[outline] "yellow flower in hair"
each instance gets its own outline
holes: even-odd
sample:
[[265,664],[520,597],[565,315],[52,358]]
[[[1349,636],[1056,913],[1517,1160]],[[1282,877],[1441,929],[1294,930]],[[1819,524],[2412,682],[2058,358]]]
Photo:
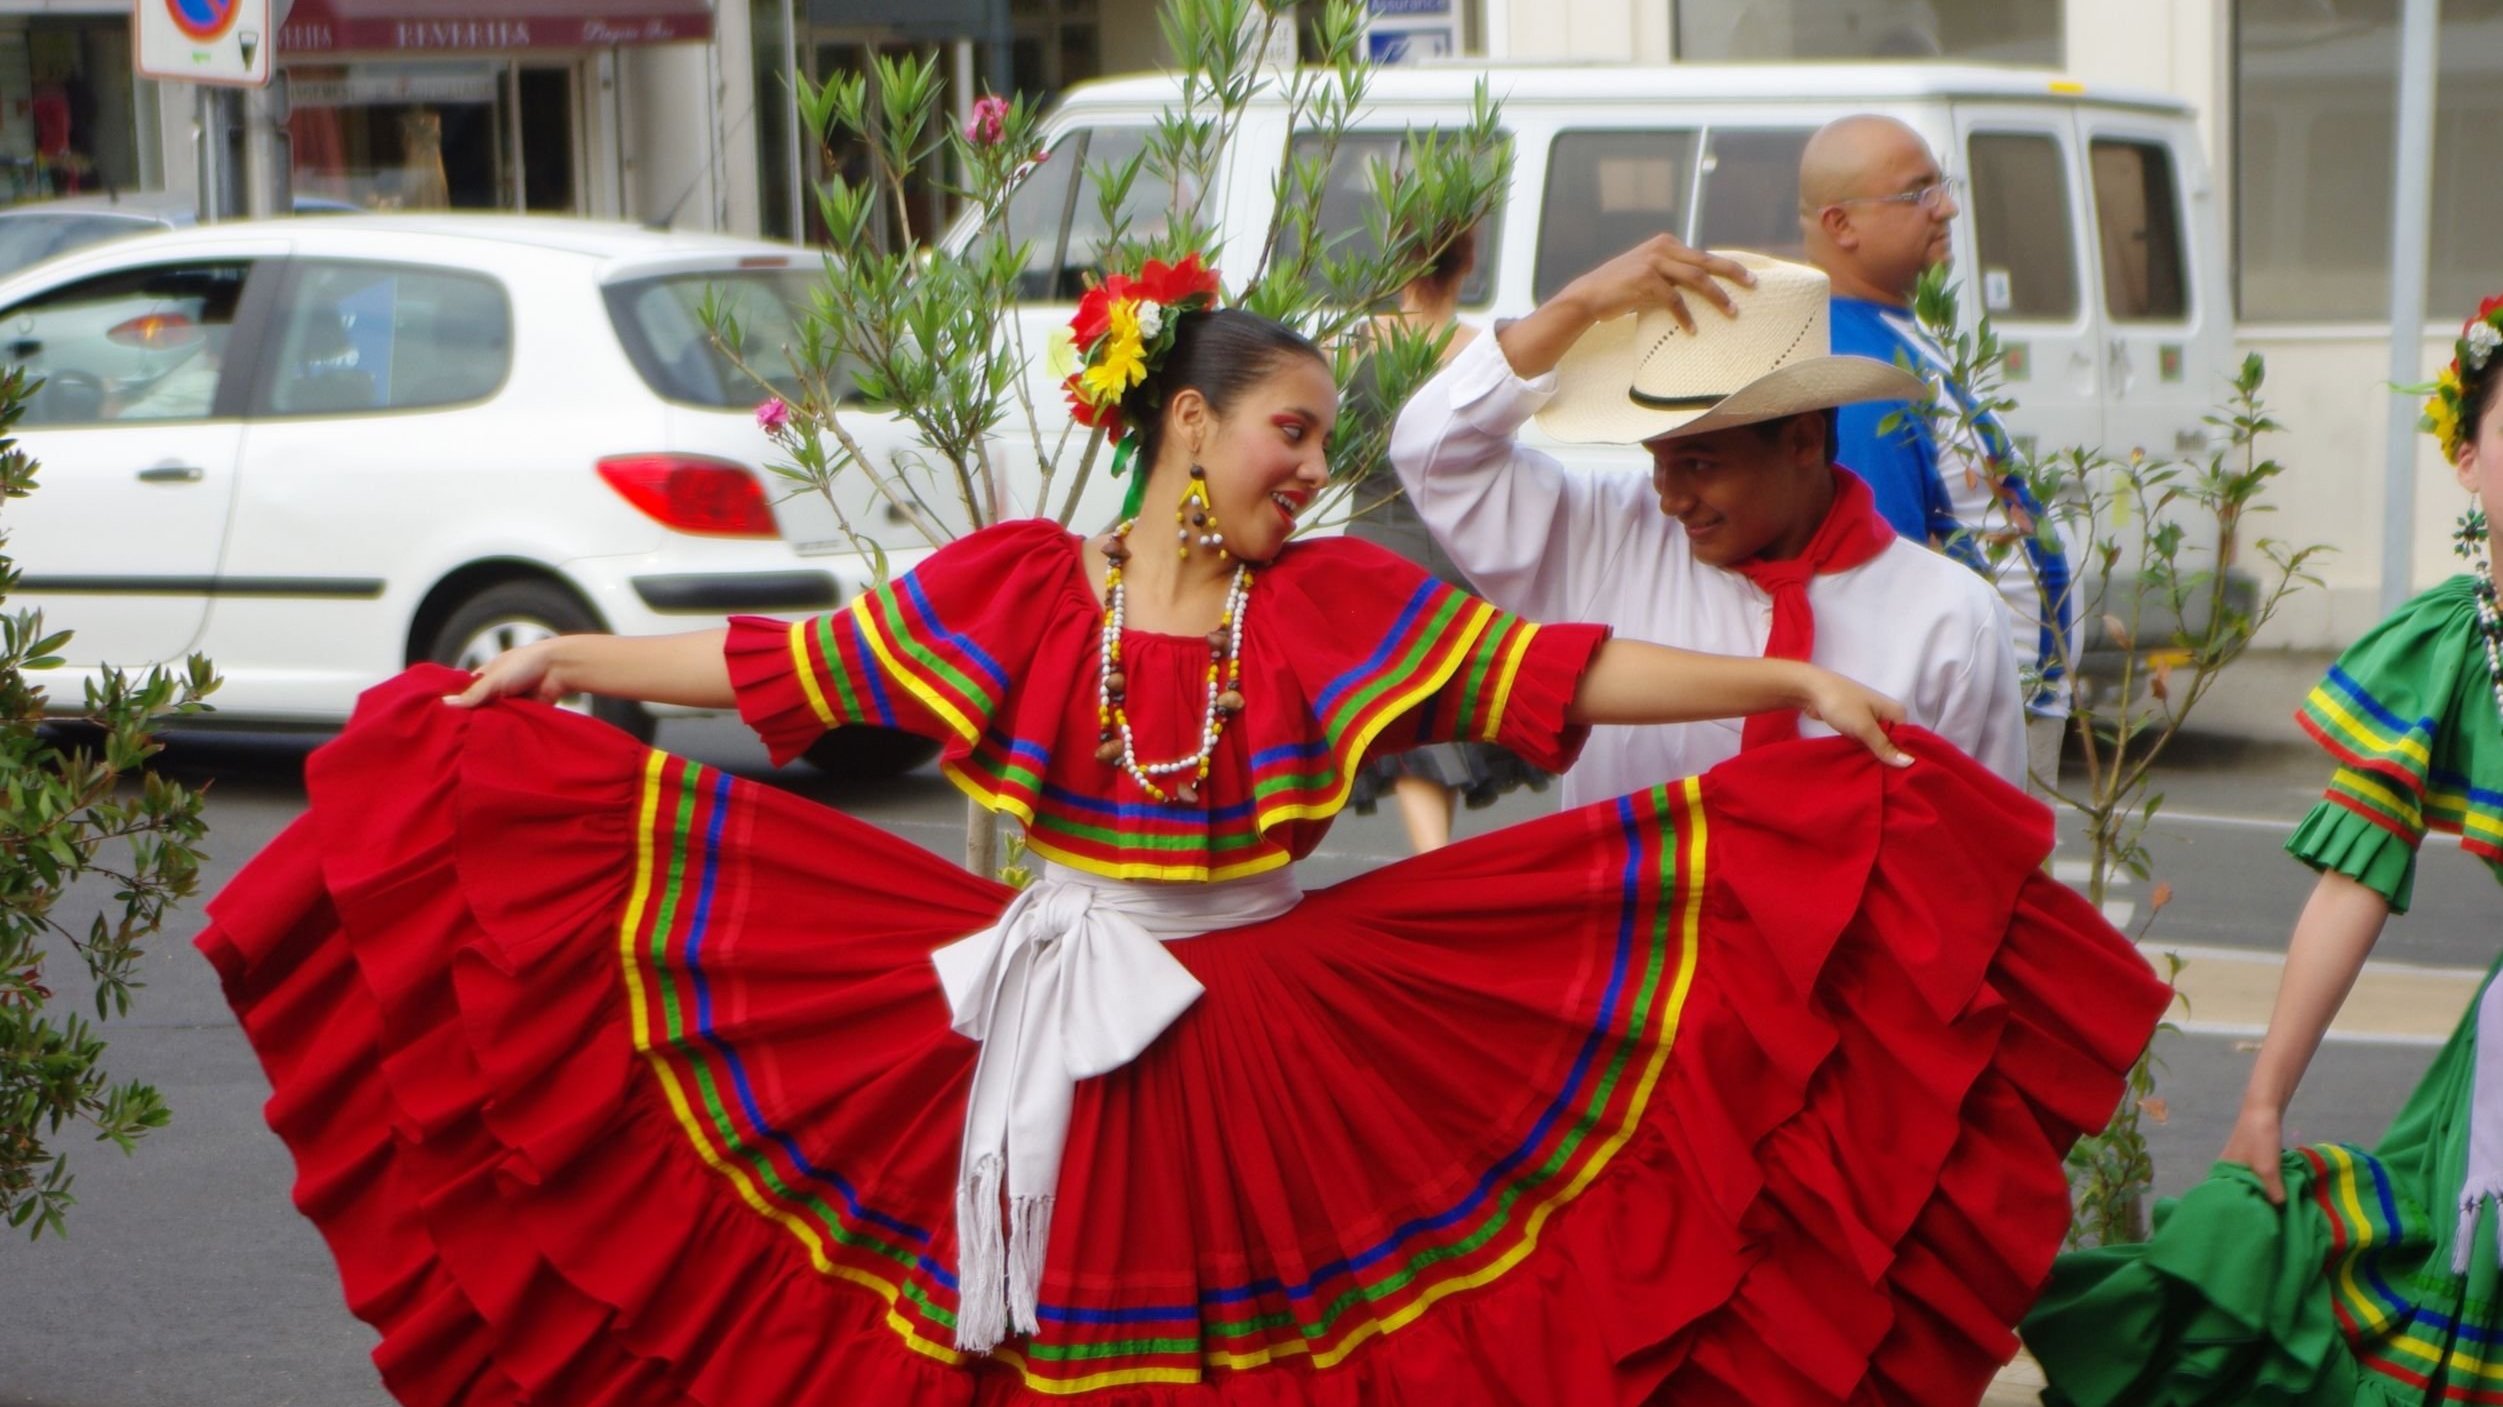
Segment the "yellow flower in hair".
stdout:
[[2434,436],[2447,457],[2456,457],[2459,426],[2457,406],[2445,386],[2426,401],[2421,426]]
[[1113,304],[1107,314],[1108,330],[1101,344],[1101,356],[1081,374],[1080,383],[1086,393],[1100,404],[1114,404],[1130,388],[1142,382],[1146,373],[1144,349],[1136,302],[1127,300]]

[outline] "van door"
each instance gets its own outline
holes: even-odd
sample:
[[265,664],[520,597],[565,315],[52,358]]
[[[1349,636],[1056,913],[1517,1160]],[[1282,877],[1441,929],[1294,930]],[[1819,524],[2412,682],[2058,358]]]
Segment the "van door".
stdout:
[[2089,175],[2106,341],[2104,357],[2108,391],[2102,443],[2114,455],[2138,448],[2155,457],[2202,453],[2210,437],[2202,419],[2219,392],[2224,368],[2213,349],[2212,330],[2227,330],[2222,309],[2199,286],[2196,248],[2190,238],[2194,192],[2182,153],[2163,124],[2127,114],[2089,110],[2080,113]]
[[2102,323],[2090,285],[2091,247],[2074,114],[2067,109],[2030,105],[1958,104],[1954,118],[1965,186],[1955,248],[1963,313],[1969,324],[1986,311],[2006,346],[2005,391],[2018,405],[2004,420],[2021,447],[2040,453],[2101,444],[2108,377]]

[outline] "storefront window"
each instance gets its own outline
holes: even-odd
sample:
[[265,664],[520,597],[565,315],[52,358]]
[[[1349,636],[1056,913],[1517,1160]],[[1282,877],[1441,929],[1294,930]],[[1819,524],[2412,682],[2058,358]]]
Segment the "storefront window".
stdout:
[[[2238,0],[2235,8],[2238,287],[2241,315],[2252,320],[2380,320],[2388,310],[2400,0]],[[2494,0],[2443,0],[2440,21],[2429,304],[2443,318],[2503,286],[2503,259],[2492,233],[2503,224],[2503,184],[2494,180],[2493,135],[2503,123],[2503,7]]]
[[153,125],[152,85],[139,82],[134,73],[128,10],[108,17],[0,17],[0,202],[140,187],[148,174],[141,150],[142,115]]
[[1674,0],[1677,57],[1692,61],[1768,61],[1941,58],[2054,66],[2062,63],[2063,0]]
[[[467,63],[290,66],[293,193],[382,210],[511,209],[516,205],[505,89],[508,65],[497,60]],[[562,183],[562,209],[572,208],[569,178]]]

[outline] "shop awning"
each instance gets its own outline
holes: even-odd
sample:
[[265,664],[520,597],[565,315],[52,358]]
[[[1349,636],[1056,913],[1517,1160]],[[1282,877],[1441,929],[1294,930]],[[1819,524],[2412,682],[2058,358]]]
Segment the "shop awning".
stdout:
[[572,50],[619,45],[709,39],[713,28],[710,0],[295,0],[280,28],[278,57],[333,53],[454,54],[525,50]]

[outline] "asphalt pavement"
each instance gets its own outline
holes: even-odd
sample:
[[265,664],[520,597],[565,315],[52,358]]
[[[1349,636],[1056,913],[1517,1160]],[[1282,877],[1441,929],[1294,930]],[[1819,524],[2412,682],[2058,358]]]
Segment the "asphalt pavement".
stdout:
[[[108,1025],[114,1073],[157,1083],[175,1119],[129,1159],[97,1146],[73,1149],[80,1198],[67,1239],[0,1241],[0,1407],[380,1407],[388,1401],[366,1360],[373,1336],[343,1310],[325,1248],[290,1206],[288,1156],[259,1118],[266,1087],[205,966],[188,948],[196,903],[158,940],[133,1017]],[[2153,885],[2131,881],[2114,890],[2114,915],[2155,949],[2182,950],[2189,1005],[2159,1044],[2166,1119],[2151,1131],[2162,1194],[2198,1181],[2229,1126],[2276,980],[2275,959],[2311,880],[2279,847],[2326,777],[2323,763],[2284,720],[2322,658],[2254,656],[2202,708],[2207,727],[2186,737],[2155,775],[2166,800],[2149,837],[2170,901],[2150,919]],[[2302,1140],[2369,1140],[2413,1085],[2494,955],[2494,883],[2482,867],[2440,844],[2427,850],[2415,914],[2392,926],[2340,1028],[2322,1052],[2289,1117],[2289,1135]],[[209,893],[289,820],[301,805],[301,763],[313,740],[290,736],[201,734],[182,738],[168,756],[180,774],[212,784]],[[932,770],[877,785],[846,785],[800,771],[772,774],[756,744],[732,722],[703,720],[667,724],[659,743],[748,775],[767,776],[947,855],[959,848],[964,803]],[[1350,877],[1405,852],[1395,819],[1347,817],[1306,868],[1309,885]],[[1517,795],[1461,819],[1463,835],[1545,812],[1554,796]],[[2031,1401],[2020,1364],[1991,1401]],[[2064,877],[2077,873],[2074,826],[2058,857]],[[106,897],[92,890],[71,896],[72,911]]]

